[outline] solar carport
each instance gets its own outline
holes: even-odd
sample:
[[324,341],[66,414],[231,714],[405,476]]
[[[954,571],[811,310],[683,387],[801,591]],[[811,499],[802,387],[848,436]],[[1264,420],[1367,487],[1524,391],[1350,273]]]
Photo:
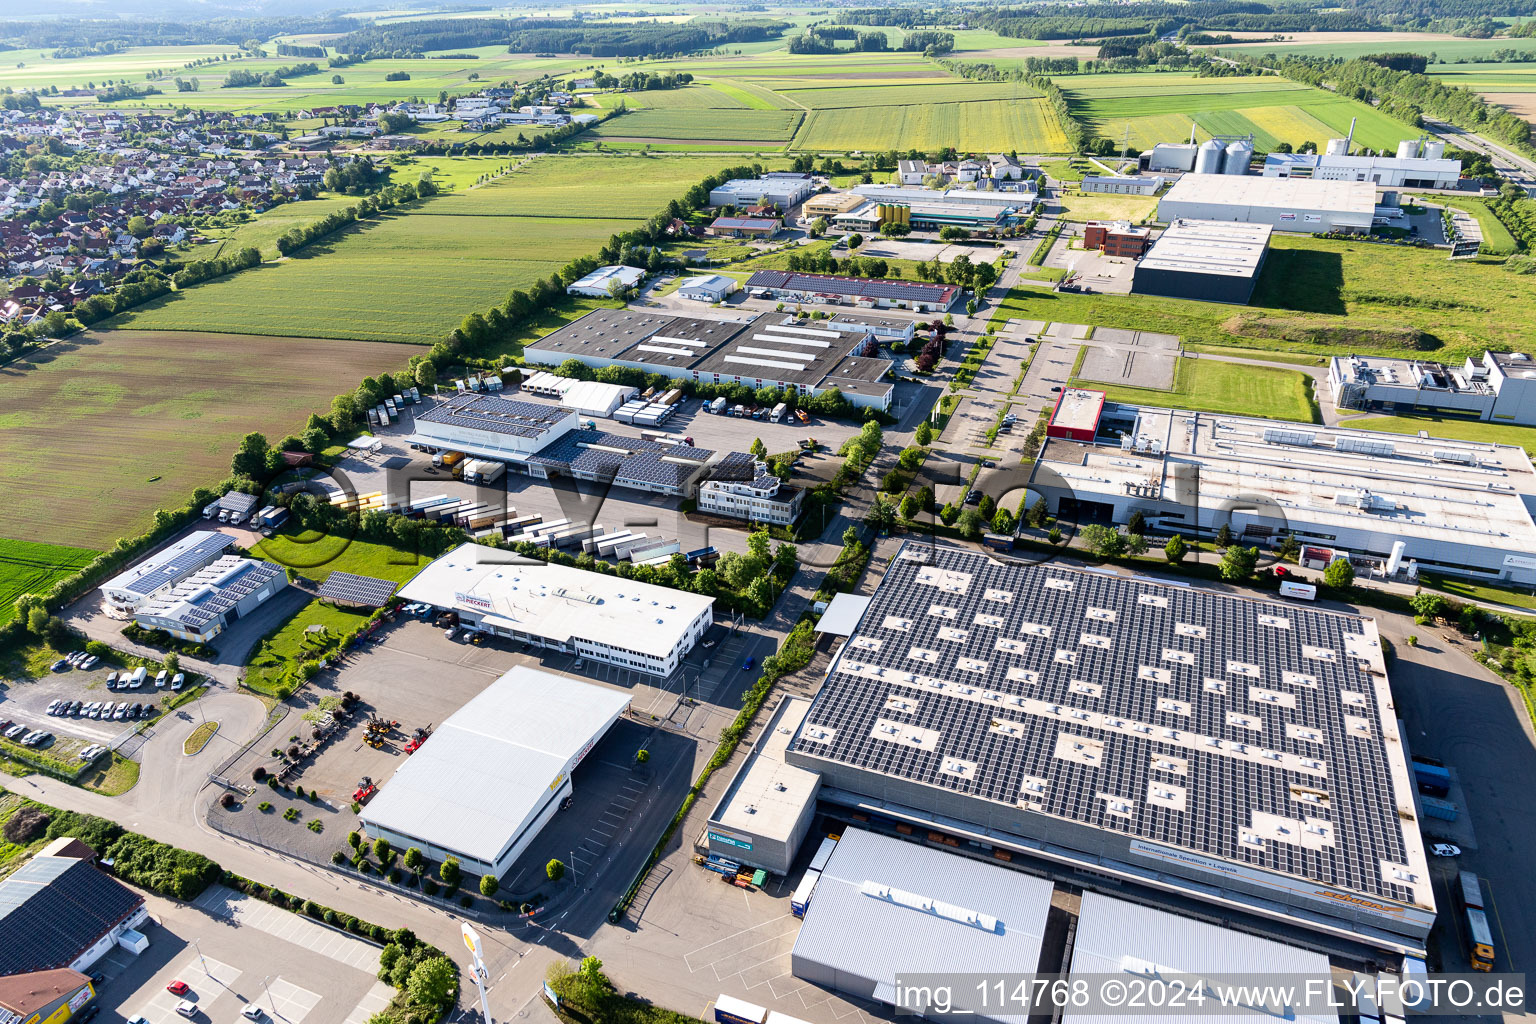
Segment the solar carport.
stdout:
[[[892,1006],[898,1002],[895,980],[929,973],[1032,974],[1038,967],[1053,885],[1047,880],[858,829],[845,830],[818,881],[791,956],[792,974],[805,981]],[[1027,1016],[978,1012],[978,1018],[1024,1024]]]

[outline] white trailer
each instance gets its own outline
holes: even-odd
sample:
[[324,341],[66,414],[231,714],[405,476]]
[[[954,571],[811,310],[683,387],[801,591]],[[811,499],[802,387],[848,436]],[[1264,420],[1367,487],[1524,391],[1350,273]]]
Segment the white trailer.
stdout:
[[1280,585],[1279,592],[1281,596],[1310,601],[1316,600],[1317,589],[1316,585],[1295,582],[1288,580],[1283,580]]
[[662,542],[649,547],[639,547],[630,549],[629,558],[637,564],[648,560],[660,557],[669,557],[673,553],[680,552],[680,544],[676,541]]
[[709,404],[709,411],[714,414],[721,414],[725,412],[727,404],[727,400],[723,397],[717,397]]
[[770,420],[773,422],[780,422],[787,412],[787,404],[780,401],[772,410],[770,414]]

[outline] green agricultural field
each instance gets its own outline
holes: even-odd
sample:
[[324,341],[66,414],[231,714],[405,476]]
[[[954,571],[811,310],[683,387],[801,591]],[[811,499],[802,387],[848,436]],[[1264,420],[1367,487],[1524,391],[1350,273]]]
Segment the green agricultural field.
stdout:
[[727,157],[542,156],[486,185],[435,198],[409,212],[388,214],[311,244],[291,258],[197,286],[118,318],[114,325],[169,331],[187,330],[432,344],[458,324],[466,314],[500,303],[511,290],[549,276],[571,259],[594,252],[611,236],[656,213],[695,182],[730,162]]
[[1181,73],[1134,73],[1122,75],[1057,76],[1056,81],[1066,94],[1072,114],[1091,126],[1098,134],[1146,150],[1159,142],[1188,141],[1193,123],[1198,141],[1217,135],[1254,133],[1257,149],[1267,150],[1284,141],[1296,146],[1308,141],[1319,143],[1347,132],[1352,118],[1359,120],[1354,134],[1358,143],[1377,149],[1393,149],[1402,138],[1415,136],[1417,130],[1364,104],[1278,77],[1208,79]]
[[804,115],[800,111],[778,110],[736,109],[661,110],[657,109],[636,111],[606,122],[585,134],[582,139],[628,138],[665,140],[756,141],[786,143],[792,138]]
[[843,108],[869,109],[877,107],[952,102],[973,102],[989,100],[1013,100],[1039,96],[1036,91],[1020,83],[953,82],[932,84],[914,82],[899,84],[846,86],[840,85],[811,88],[785,87],[777,91],[797,104],[813,110]]
[[143,533],[157,507],[180,507],[195,488],[227,477],[232,453],[240,437],[253,429],[278,438],[302,428],[308,413],[327,410],[332,396],[365,376],[403,369],[413,348],[297,338],[258,338],[190,332],[150,333],[116,330],[87,332],[47,348],[8,369],[0,431],[0,537],[107,550],[118,538]]
[[134,83],[143,83],[147,72],[162,70],[169,72],[166,83],[175,92],[173,79],[177,74],[217,80],[230,65],[224,62],[195,69],[184,69],[186,62],[236,53],[236,47],[193,46],[134,47],[119,53],[81,58],[56,59],[49,56],[51,50],[26,49],[5,51],[3,64],[0,68],[0,87],[14,90],[57,87],[61,90],[125,78]]
[[1464,38],[1450,39],[1429,34],[1385,33],[1380,41],[1362,37],[1367,33],[1347,33],[1348,41],[1330,42],[1267,43],[1244,46],[1225,45],[1209,48],[1223,55],[1262,58],[1272,53],[1281,57],[1291,56],[1334,57],[1346,60],[1367,55],[1386,53],[1411,53],[1422,54],[1443,61],[1467,60],[1472,61],[1486,57],[1495,51],[1508,49],[1536,51],[1536,40],[1501,38],[1476,39]]
[[1425,415],[1421,416],[1402,416],[1353,418],[1347,421],[1347,426],[1403,434],[1415,434],[1425,430],[1432,437],[1523,447],[1536,460],[1536,427],[1514,425]]
[[56,581],[72,574],[89,563],[97,556],[97,552],[78,548],[0,538],[0,625],[15,615],[15,600],[25,594],[43,592]]
[[1168,391],[1111,385],[1075,378],[1070,384],[1104,391],[1110,401],[1125,403],[1246,415],[1301,422],[1311,422],[1318,418],[1310,398],[1310,382],[1306,374],[1293,370],[1184,358],[1177,363],[1174,387]]
[[797,150],[884,150],[898,147],[931,150],[946,146],[973,152],[1014,150],[1033,153],[1066,153],[1070,145],[1058,119],[1043,99],[1027,99],[969,103],[943,103],[818,110],[808,113],[790,148]]
[[590,98],[601,108],[612,109],[622,105],[632,110],[697,110],[717,108],[732,108],[743,109],[754,105],[743,101],[738,93],[703,83],[696,83],[683,88],[634,92],[607,92],[590,94]]
[[1487,349],[1520,351],[1536,333],[1536,305],[1530,301],[1529,279],[1503,271],[1496,262],[1448,261],[1441,251],[1276,234],[1251,304],[1246,307],[1137,295],[1084,295],[1017,289],[1006,298],[996,316],[1120,327],[1177,334],[1189,342],[1317,355],[1364,352],[1456,362]]

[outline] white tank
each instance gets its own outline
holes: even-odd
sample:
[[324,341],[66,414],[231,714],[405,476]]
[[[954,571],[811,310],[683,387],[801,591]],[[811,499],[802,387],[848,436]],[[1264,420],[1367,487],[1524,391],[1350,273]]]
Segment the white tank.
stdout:
[[1194,171],[1200,174],[1217,174],[1221,173],[1225,148],[1218,140],[1210,139],[1201,145],[1196,157]]
[[1398,159],[1414,159],[1419,157],[1420,153],[1420,142],[1416,139],[1406,139],[1400,141],[1396,151],[1396,155]]
[[1335,138],[1328,141],[1326,148],[1326,155],[1335,156],[1340,156],[1347,155],[1349,146],[1349,140],[1342,138]]
[[1424,158],[1432,160],[1444,159],[1446,144],[1442,141],[1435,140],[1426,142],[1424,146]]
[[1224,173],[1228,175],[1246,175],[1249,171],[1254,151],[1252,143],[1245,141],[1238,141],[1230,144],[1225,150]]

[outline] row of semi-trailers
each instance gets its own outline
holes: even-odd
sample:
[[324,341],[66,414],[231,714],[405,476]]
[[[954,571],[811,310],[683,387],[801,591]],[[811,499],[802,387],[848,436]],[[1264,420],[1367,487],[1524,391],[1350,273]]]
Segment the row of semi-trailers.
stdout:
[[384,400],[376,406],[366,410],[370,426],[384,427],[398,421],[400,411],[407,405],[421,403],[419,388],[412,387]]
[[720,994],[715,1002],[714,1017],[716,1024],[807,1024],[807,1022],[778,1011],[770,1011],[765,1008],[726,994]]
[[[518,515],[516,509],[447,495],[438,495],[414,501],[399,511],[413,518],[452,523],[470,530],[478,538],[497,534],[509,541],[530,543],[540,547],[556,549],[579,547],[582,552],[616,560],[629,560],[637,564],[663,565],[681,551],[680,542],[652,538],[643,533],[563,518],[547,521],[540,513]],[[712,547],[686,553],[691,562],[708,562],[715,553]]]

